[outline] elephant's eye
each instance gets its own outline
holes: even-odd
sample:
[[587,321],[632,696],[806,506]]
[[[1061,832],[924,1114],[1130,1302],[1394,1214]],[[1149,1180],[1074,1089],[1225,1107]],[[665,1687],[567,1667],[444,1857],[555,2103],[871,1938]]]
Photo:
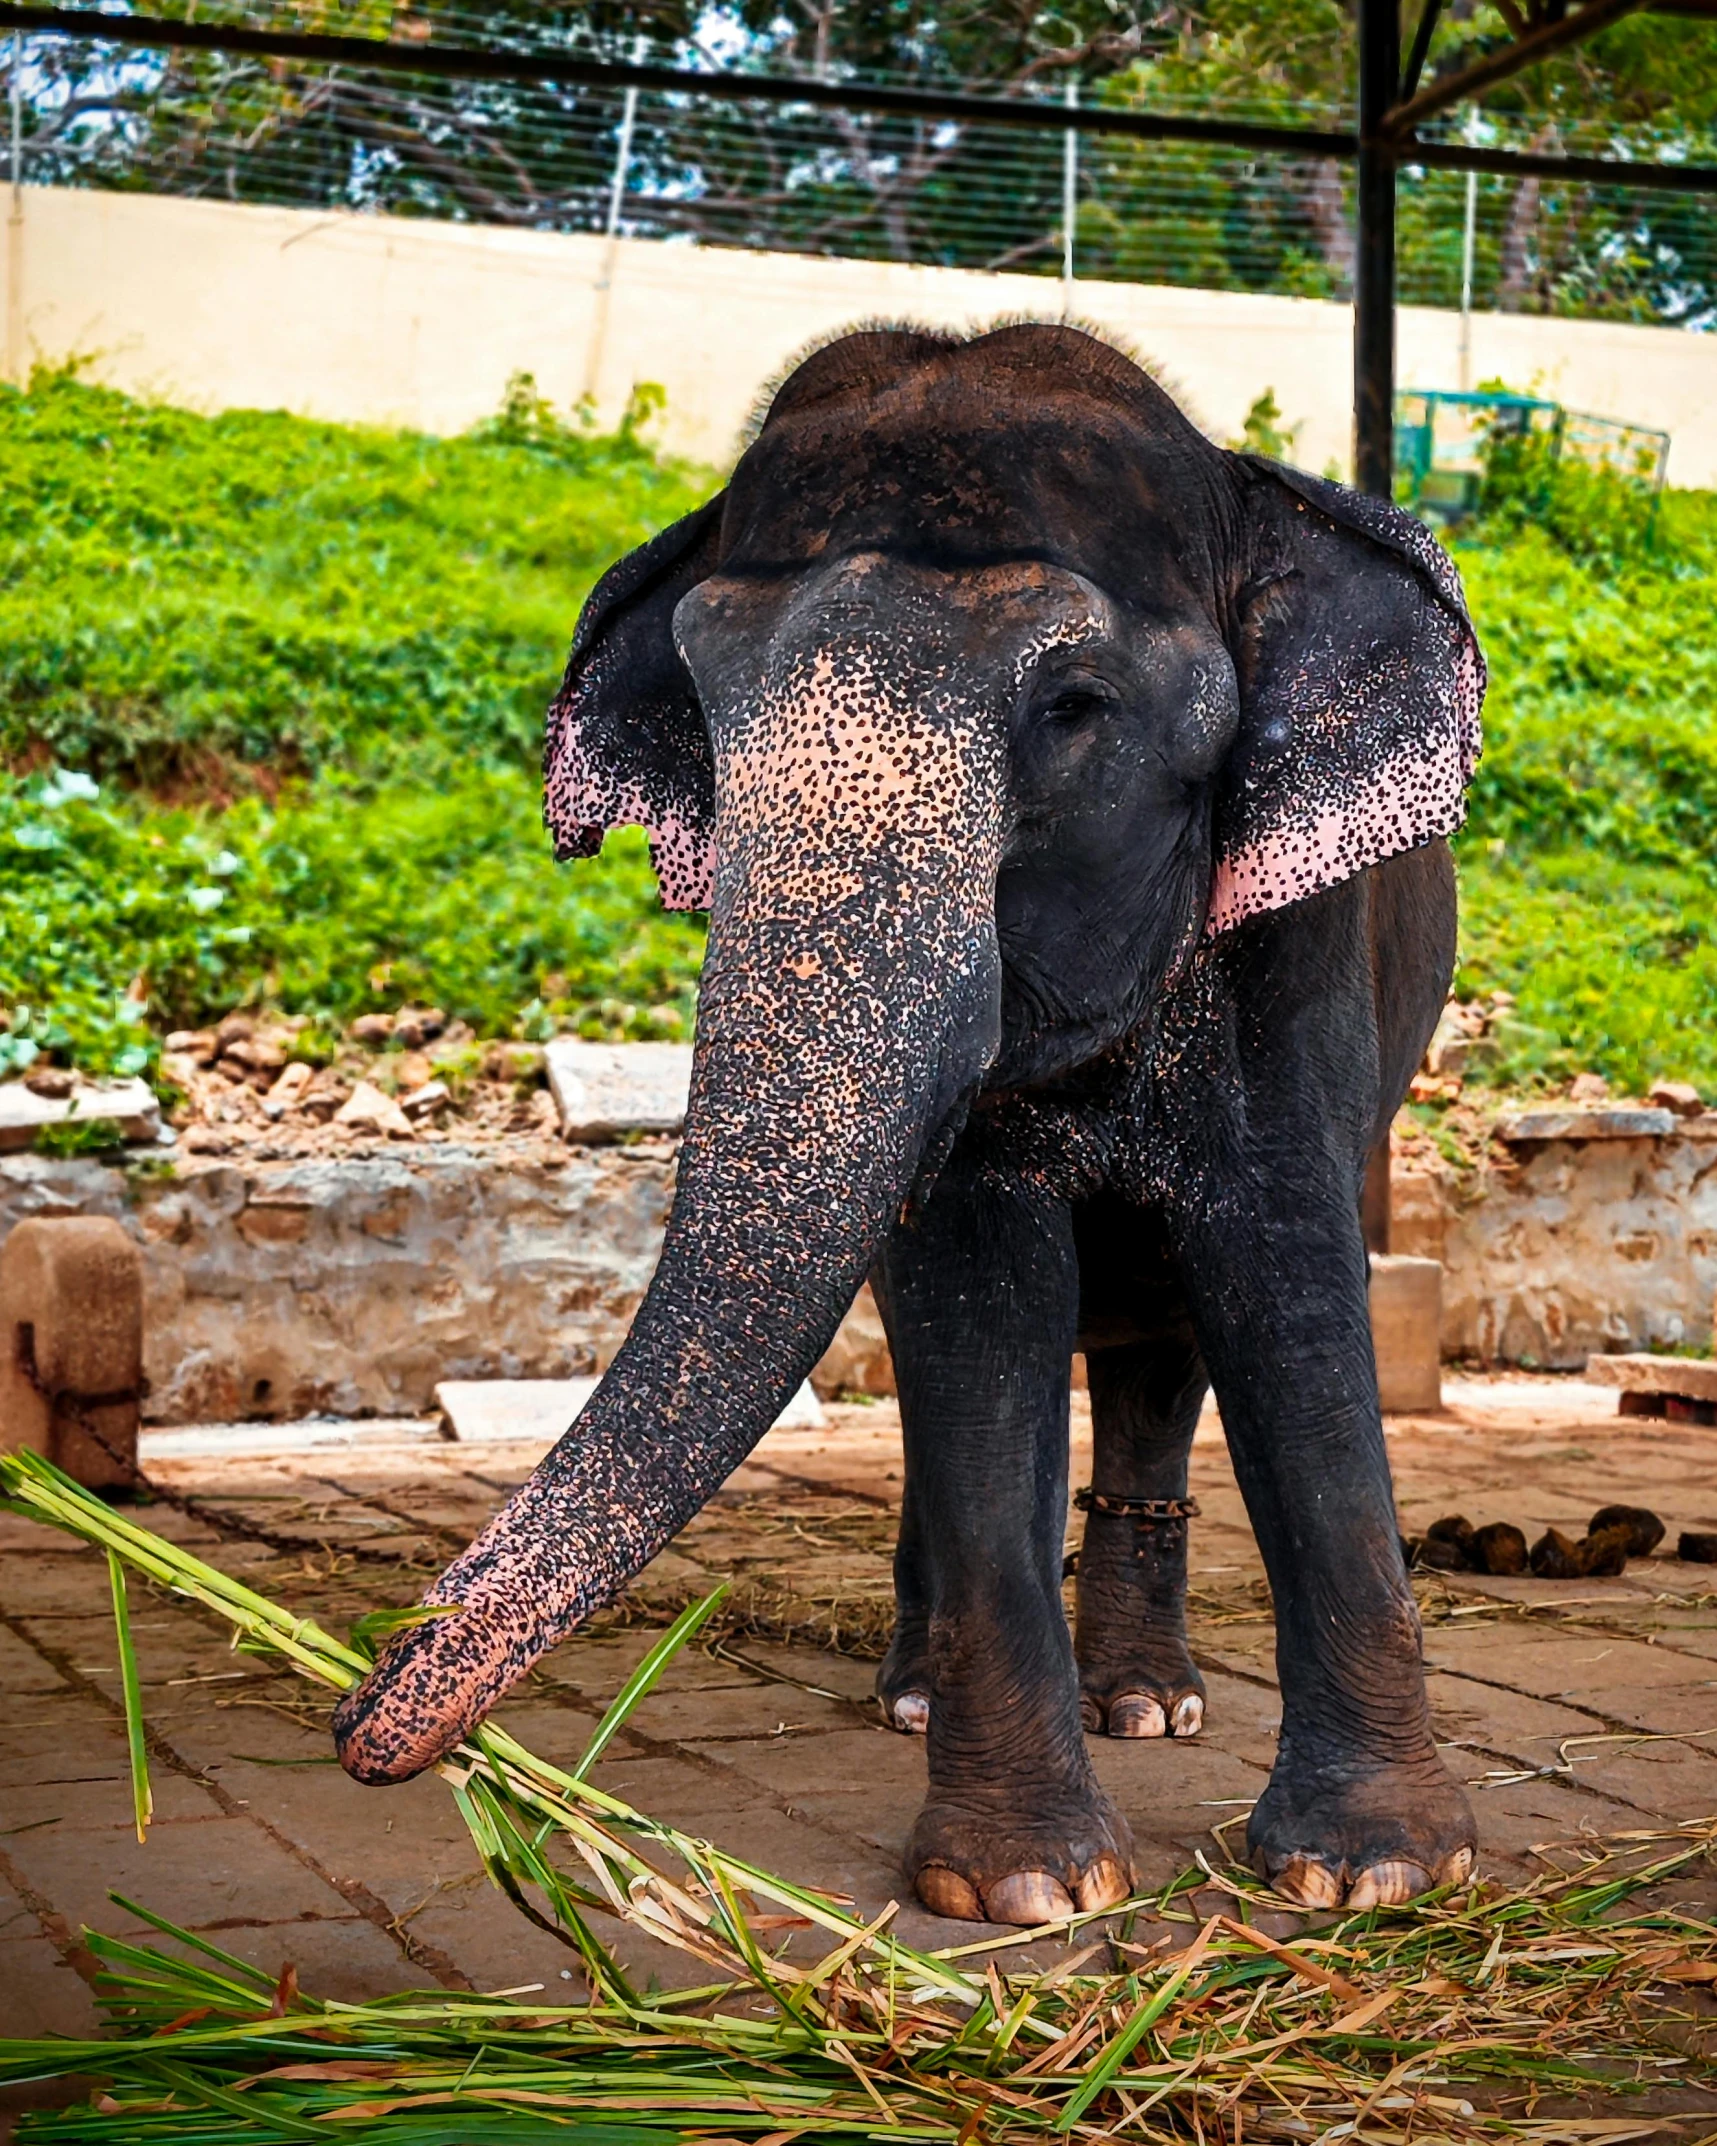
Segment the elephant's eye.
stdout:
[[1108,704],[1108,696],[1097,690],[1087,687],[1068,687],[1061,691],[1042,709],[1042,720],[1057,727],[1071,729],[1087,723],[1103,712]]

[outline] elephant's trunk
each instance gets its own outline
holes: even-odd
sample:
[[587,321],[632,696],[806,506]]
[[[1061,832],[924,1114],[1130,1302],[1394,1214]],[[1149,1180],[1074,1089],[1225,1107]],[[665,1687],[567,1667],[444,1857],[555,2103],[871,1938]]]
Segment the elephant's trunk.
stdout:
[[[873,763],[862,795],[807,800],[808,778],[776,755],[774,781],[798,780],[796,806],[759,779],[759,739],[718,773],[718,876],[678,1191],[660,1264],[626,1342],[580,1419],[425,1599],[465,1611],[400,1633],[335,1718],[336,1741],[346,1770],[372,1783],[408,1778],[442,1756],[545,1651],[626,1587],[749,1452],[826,1348],[918,1172],[928,1140],[949,1120],[995,1050],[999,997],[993,923],[996,798],[956,751],[951,775],[946,727],[922,748],[944,765],[909,790]],[[948,824],[964,798],[980,825]]]

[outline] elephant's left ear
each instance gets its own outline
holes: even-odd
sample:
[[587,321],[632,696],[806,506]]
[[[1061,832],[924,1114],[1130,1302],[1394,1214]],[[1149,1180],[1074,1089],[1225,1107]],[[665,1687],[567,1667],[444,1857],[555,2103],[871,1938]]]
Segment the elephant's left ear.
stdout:
[[705,908],[713,887],[714,793],[710,747],[696,691],[675,646],[671,621],[680,598],[715,569],[725,494],[721,494],[618,562],[599,580],[580,616],[564,678],[548,712],[544,759],[544,816],[558,859],[596,855],[609,828],[636,824],[646,828],[663,904],[672,909]]
[[1420,522],[1391,504],[1246,455],[1249,536],[1254,548],[1240,634],[1241,724],[1217,803],[1215,875],[1206,931],[1221,932],[1254,915],[1289,904],[1459,827],[1478,754],[1485,667],[1453,563]]

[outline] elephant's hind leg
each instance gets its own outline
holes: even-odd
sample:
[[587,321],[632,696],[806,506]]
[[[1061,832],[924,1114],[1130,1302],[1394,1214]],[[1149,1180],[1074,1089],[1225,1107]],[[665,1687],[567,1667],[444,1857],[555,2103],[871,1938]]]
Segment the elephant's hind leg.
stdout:
[[1138,1343],[1086,1350],[1095,1446],[1091,1490],[1078,1563],[1076,1639],[1082,1717],[1088,1730],[1120,1738],[1188,1737],[1200,1731],[1205,1711],[1205,1687],[1188,1651],[1184,1625],[1189,1518],[1174,1509],[1186,1503],[1189,1449],[1208,1382],[1185,1309],[1178,1308],[1158,1334]]

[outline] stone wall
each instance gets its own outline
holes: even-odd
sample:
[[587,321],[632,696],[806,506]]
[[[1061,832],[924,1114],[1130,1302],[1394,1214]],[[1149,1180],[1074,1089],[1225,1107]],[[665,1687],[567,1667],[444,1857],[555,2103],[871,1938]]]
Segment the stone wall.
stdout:
[[1524,1142],[1510,1149],[1511,1158],[1461,1173],[1446,1165],[1393,1178],[1393,1250],[1438,1259],[1444,1266],[1442,1341],[1444,1357],[1577,1370],[1591,1353],[1709,1343],[1717,1275],[1717,1144],[1701,1135]]
[[145,1250],[147,1418],[178,1422],[275,1415],[391,1413],[424,1409],[439,1378],[575,1375],[605,1368],[624,1333],[656,1261],[673,1182],[673,1161],[620,1147],[570,1151],[564,1163],[522,1163],[454,1144],[360,1157],[278,1162],[186,1158],[160,1174],[24,1155],[0,1158],[0,1236],[26,1215],[113,1214],[140,1240]]
[[[453,1143],[325,1159],[277,1161],[186,1156],[129,1170],[25,1154],[0,1157],[0,1236],[25,1215],[111,1214],[144,1246],[151,1421],[424,1410],[439,1378],[574,1375],[604,1368],[619,1345],[657,1257],[673,1186],[674,1162],[663,1148],[600,1147],[526,1159]],[[1717,1271],[1717,1140],[1678,1133],[1664,1138],[1534,1142],[1472,1172],[1420,1167],[1394,1178],[1394,1249],[1444,1263],[1444,1356],[1575,1369],[1593,1352],[1709,1341]],[[877,1388],[888,1368],[875,1313],[862,1299],[819,1383]]]

